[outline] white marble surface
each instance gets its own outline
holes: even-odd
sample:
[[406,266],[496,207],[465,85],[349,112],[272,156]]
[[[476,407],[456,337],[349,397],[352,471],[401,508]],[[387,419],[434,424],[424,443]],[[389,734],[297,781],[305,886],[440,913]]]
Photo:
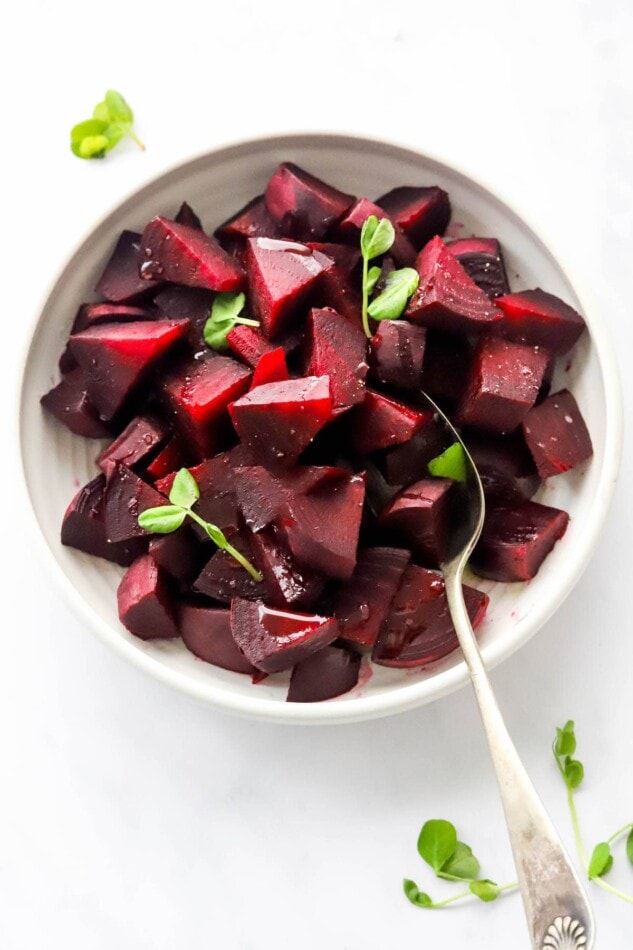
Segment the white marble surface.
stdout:
[[[306,730],[250,723],[226,717],[146,678],[110,652],[68,611],[29,549],[10,493],[18,469],[6,446],[2,470],[4,621],[0,670],[0,950],[193,950],[206,945],[231,950],[374,950],[445,946],[489,950],[528,947],[517,896],[486,906],[477,902],[436,914],[413,908],[401,896],[401,877],[412,876],[435,895],[449,893],[425,870],[414,849],[419,826],[427,817],[449,817],[482,859],[484,873],[502,882],[514,874],[493,779],[471,695],[467,690],[409,715],[355,726]],[[2,226],[4,369],[1,377],[4,433],[14,410],[15,358],[43,290],[76,239],[112,202],[181,157],[250,133],[305,128],[375,132],[454,158],[524,204],[585,274],[610,321],[622,360],[626,415],[633,409],[630,291],[633,179],[633,9],[623,0],[505,2],[434,4],[401,0],[310,4],[272,0],[267,3],[87,4],[26,2],[10,11],[0,69],[3,81]],[[577,799],[588,841],[596,842],[633,816],[631,740],[633,643],[629,607],[633,521],[628,493],[632,457],[627,441],[621,483],[596,555],[576,591],[536,638],[492,675],[516,743],[567,843],[572,844],[563,791],[548,750],[555,724],[575,717],[588,781]],[[102,163],[80,163],[67,151],[67,129],[87,113],[108,85],[120,89],[134,106],[147,153],[125,147]],[[601,948],[630,947],[633,909],[592,887]],[[612,881],[633,890],[633,872],[621,859]]]

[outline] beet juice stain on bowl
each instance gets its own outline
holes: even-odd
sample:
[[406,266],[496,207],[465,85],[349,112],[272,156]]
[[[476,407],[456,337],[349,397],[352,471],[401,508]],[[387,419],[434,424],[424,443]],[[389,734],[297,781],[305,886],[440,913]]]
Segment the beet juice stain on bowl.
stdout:
[[[455,488],[449,478],[430,474],[426,466],[447,447],[432,414],[415,399],[421,388],[429,392],[460,426],[483,477],[490,514],[471,566],[483,578],[510,582],[534,577],[568,524],[564,510],[532,500],[543,479],[575,467],[591,455],[591,441],[572,392],[559,392],[560,360],[584,332],[584,320],[571,304],[539,289],[510,293],[504,254],[507,233],[513,272],[516,266],[511,229],[492,212],[469,226],[485,236],[442,241],[450,216],[446,169],[437,165],[438,184],[411,170],[391,179],[375,202],[361,194],[372,187],[346,171],[333,187],[290,161],[276,168],[260,193],[210,235],[202,230],[209,176],[203,167],[181,192],[201,215],[184,206],[171,219],[165,196],[150,196],[124,222],[108,261],[102,239],[98,300],[88,301],[85,281],[74,300],[78,309],[61,362],[62,380],[41,402],[77,436],[114,439],[98,456],[99,469],[68,507],[62,530],[62,542],[129,568],[119,587],[119,615],[133,636],[117,635],[127,648],[139,636],[184,687],[243,712],[277,704],[284,690],[274,679],[274,699],[261,700],[248,678],[290,669],[290,703],[311,703],[353,691],[344,705],[355,718],[414,704],[426,684],[454,678],[456,641],[438,568],[450,523]],[[418,287],[392,318],[371,322],[371,340],[362,332],[360,234],[368,214],[392,223],[393,241],[369,262],[377,272],[372,297],[388,291],[400,267],[415,267]],[[166,534],[150,534],[138,524],[139,513],[169,507],[177,470],[187,467],[200,491],[191,518]],[[524,594],[484,582],[485,591],[465,587],[474,622],[481,621],[491,592],[494,602],[483,640],[507,618],[518,597],[522,615],[531,613]],[[233,306],[243,292],[243,300],[212,347],[204,342],[207,320],[220,304]],[[372,655],[374,676],[359,699],[358,684],[361,654]],[[450,193],[456,196],[461,220],[469,221],[463,181],[453,172]],[[430,663],[434,672],[425,682],[405,684],[403,670],[424,670]],[[206,665],[187,662],[185,648],[219,669],[208,685]],[[229,551],[216,546],[219,535],[254,569],[251,577]]]

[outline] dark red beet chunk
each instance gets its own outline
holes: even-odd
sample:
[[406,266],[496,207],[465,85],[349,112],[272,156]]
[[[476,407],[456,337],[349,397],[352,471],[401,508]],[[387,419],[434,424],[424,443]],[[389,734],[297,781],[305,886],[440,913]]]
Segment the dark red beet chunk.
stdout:
[[340,590],[334,605],[334,614],[339,624],[341,639],[370,649],[374,646],[381,626],[387,615],[405,569],[410,559],[410,552],[400,548],[376,547],[359,551],[357,563],[353,575]]
[[[459,644],[449,612],[443,579],[440,574],[410,564],[405,571],[402,582],[393,602],[391,610],[383,625],[371,659],[379,665],[400,668],[423,666],[438,660],[453,652]],[[486,594],[463,584],[464,598],[473,629],[477,629],[485,614],[489,599]]]
[[290,379],[287,366],[285,353],[283,347],[278,347],[262,354],[256,365],[250,388],[253,389],[268,383],[284,381]]
[[414,264],[416,253],[415,249],[399,225],[392,220],[389,214],[385,210],[366,198],[360,198],[352,206],[336,228],[334,232],[335,239],[347,243],[358,245],[361,230],[365,221],[370,215],[374,215],[380,220],[387,218],[394,224],[395,238],[389,252],[400,267],[410,266]]
[[367,348],[367,341],[360,324],[354,325],[330,308],[319,309],[315,308],[309,312],[307,324],[307,344],[308,350],[307,373],[316,376],[329,376],[334,412],[340,412],[363,401],[365,393],[365,379],[368,367],[366,362]]
[[108,421],[119,411],[136,386],[140,384],[162,356],[184,336],[188,328],[188,321],[156,320],[94,326],[70,337],[70,349],[85,373],[88,396],[102,417]]
[[583,317],[576,311],[557,297],[538,288],[501,297],[495,302],[503,313],[503,320],[494,330],[509,339],[535,346],[543,346],[555,355],[563,355],[571,349],[582,334],[586,325]]
[[428,412],[412,408],[371,390],[367,390],[363,404],[354,409],[352,431],[353,444],[357,451],[367,453],[407,442],[420,430],[427,420]]
[[543,402],[529,411],[523,422],[523,430],[527,444],[536,464],[539,475],[545,478],[567,471],[589,458],[593,453],[591,438],[575,399],[569,391],[564,390],[550,396]]
[[75,434],[89,438],[107,438],[111,433],[109,428],[99,417],[96,409],[87,396],[85,374],[81,368],[76,368],[66,375],[60,382],[41,398],[41,405],[71,431]]
[[425,328],[403,320],[384,320],[379,323],[370,345],[370,364],[372,376],[383,384],[407,391],[418,392],[421,386],[426,334]]
[[123,566],[128,566],[147,549],[147,541],[143,538],[136,538],[117,543],[108,542],[106,534],[103,503],[106,484],[104,475],[99,475],[81,489],[73,499],[65,513],[61,531],[61,543],[92,555],[103,558]]
[[277,336],[304,305],[320,277],[335,266],[331,260],[319,252],[310,250],[307,246],[289,241],[279,241],[266,238],[257,238],[248,240],[245,260],[252,305],[256,315],[261,321],[265,334],[270,338]]
[[147,537],[147,532],[138,525],[138,517],[144,510],[168,504],[167,499],[154,488],[120,462],[115,462],[110,470],[104,501],[104,514],[107,540],[115,542],[128,540],[135,537]]
[[292,163],[282,163],[276,170],[267,184],[265,199],[268,210],[277,222],[285,236],[302,241],[320,241],[330,227],[340,220],[353,203],[354,197],[341,192],[300,168]]
[[411,298],[405,312],[405,317],[421,324],[456,333],[472,333],[488,329],[501,319],[502,315],[489,298],[468,275],[463,267],[451,253],[440,237],[434,237],[417,256],[416,265],[420,278],[418,287]]
[[446,447],[446,435],[443,425],[437,421],[432,411],[422,410],[425,418],[421,428],[408,442],[388,450],[384,455],[382,466],[388,484],[401,486],[409,484],[428,474],[427,466],[429,461],[443,452]]
[[329,644],[338,636],[338,624],[333,618],[277,610],[263,604],[237,598],[231,603],[231,631],[238,646],[249,661],[261,671],[272,673],[287,669]]
[[153,480],[160,479],[184,466],[187,461],[187,455],[180,441],[177,437],[172,437],[147,466],[145,470],[145,475]]
[[292,464],[324,425],[332,419],[332,402],[329,378],[325,377],[308,377],[268,384],[251,391],[229,407],[232,422],[242,442],[251,448],[255,456],[267,464]]
[[436,567],[440,565],[447,555],[455,502],[456,485],[453,480],[442,478],[424,478],[401,491],[380,516],[379,523],[382,527],[404,539],[427,564]]
[[349,277],[361,261],[361,253],[359,248],[335,243],[306,242],[308,247],[312,249],[320,252],[331,259],[342,272]]
[[157,564],[171,576],[186,586],[190,586],[199,573],[206,558],[205,550],[202,546],[189,526],[186,524],[171,534],[154,536],[150,541],[149,548],[149,553]]
[[449,334],[436,330],[427,330],[422,379],[422,389],[437,401],[453,403],[459,399],[463,393],[472,361],[472,348],[466,338]]
[[234,485],[238,505],[246,523],[252,531],[259,531],[275,522],[286,504],[294,499],[297,495],[308,494],[318,488],[349,476],[345,470],[329,466],[296,466],[285,471],[273,474],[263,467],[245,465],[235,472]]
[[438,186],[424,187],[401,186],[394,189],[377,199],[377,204],[388,213],[394,223],[402,229],[415,248],[419,249],[434,236],[443,234],[450,220],[451,208],[448,194]]
[[167,442],[170,433],[167,427],[159,418],[152,414],[135,417],[123,431],[97,458],[97,464],[107,476],[116,462],[123,462],[129,469],[141,462]]
[[526,581],[536,576],[541,565],[556,543],[565,533],[569,520],[567,512],[526,500],[517,506],[492,508],[487,511],[481,537],[471,557],[470,564],[474,572],[483,577],[505,582]]
[[154,313],[146,308],[135,306],[113,303],[100,303],[85,303],[80,306],[73,323],[71,333],[77,333],[92,326],[104,323],[130,322],[154,318]]
[[503,434],[515,430],[536,401],[550,358],[548,352],[540,348],[513,343],[493,337],[481,340],[475,355],[466,390],[457,409],[456,421],[460,424]]
[[198,230],[202,230],[202,223],[200,218],[186,201],[181,204],[181,205],[174,219],[176,223],[185,225]]
[[[216,550],[200,573],[192,586],[195,591],[222,602],[229,603],[235,597],[258,600],[266,596],[266,588],[263,582],[258,582],[229,554],[223,550]],[[231,544],[253,564],[255,559],[250,533],[243,532],[238,535],[232,535],[230,539]]]
[[243,325],[236,325],[227,335],[227,342],[235,355],[239,357],[254,369],[264,354],[271,352],[275,349],[257,329]]
[[296,664],[292,672],[287,699],[288,702],[318,702],[333,698],[346,693],[357,685],[359,676],[361,656],[343,648],[328,646]]
[[466,446],[474,461],[482,482],[486,499],[493,504],[507,503],[512,504],[531,498],[540,486],[541,482],[521,430],[507,436],[497,436],[490,434],[467,432],[462,433]]
[[144,280],[139,273],[139,266],[142,261],[140,253],[140,246],[141,234],[125,230],[120,235],[112,255],[94,288],[96,292],[110,301],[120,303],[136,300],[160,286],[158,281]]
[[141,263],[140,272],[143,277],[156,278],[187,286],[219,291],[233,291],[241,289],[245,278],[240,267],[215,240],[199,230],[159,216],[152,219],[146,227],[141,239]]
[[149,555],[143,555],[129,567],[118,588],[117,595],[119,617],[122,623],[131,633],[144,640],[178,637],[179,633],[176,623],[170,587],[166,576]]
[[239,649],[231,633],[229,609],[216,608],[194,603],[182,603],[179,608],[178,619],[180,634],[186,647],[199,658],[216,666],[238,673],[252,674],[255,670]]
[[251,200],[236,214],[220,225],[215,232],[215,236],[223,246],[232,249],[236,247],[244,247],[248,238],[265,237],[278,239],[283,236],[279,225],[267,209],[264,196],[260,195]]
[[467,273],[482,290],[493,300],[510,292],[509,284],[499,242],[493,238],[469,238],[448,242],[447,247],[462,265]]
[[315,607],[325,588],[325,578],[309,570],[300,570],[293,562],[290,552],[273,530],[268,529],[253,535],[252,541],[258,565],[264,576],[264,583],[267,591],[266,600],[271,606],[282,608],[294,607],[301,609],[311,609]]
[[202,288],[173,285],[165,285],[154,297],[154,303],[161,313],[168,318],[175,319],[187,318],[201,331],[209,316],[215,296],[214,292]]

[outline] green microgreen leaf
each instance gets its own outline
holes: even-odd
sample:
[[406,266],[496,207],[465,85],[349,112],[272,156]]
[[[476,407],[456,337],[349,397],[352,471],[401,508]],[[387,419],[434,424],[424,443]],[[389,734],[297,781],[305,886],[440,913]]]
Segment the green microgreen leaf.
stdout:
[[403,879],[403,891],[409,901],[416,906],[427,907],[427,908],[432,906],[433,902],[429,895],[420,891],[414,881],[407,879]]
[[386,218],[379,219],[374,215],[370,215],[364,222],[361,230],[360,243],[361,253],[368,261],[385,253],[391,248],[395,238],[395,229],[390,220]]
[[194,477],[187,468],[181,468],[176,475],[169,496],[169,500],[172,504],[185,509],[190,509],[200,496],[200,492],[199,487]]
[[613,864],[613,858],[611,854],[610,845],[606,842],[601,842],[595,846],[589,864],[587,873],[590,880],[604,876],[611,868]]
[[149,532],[160,534],[168,534],[173,532],[179,528],[183,523],[187,513],[179,507],[172,505],[167,505],[158,507],[147,509],[138,516],[138,525]]
[[584,779],[584,766],[580,761],[573,759],[569,756],[565,757],[563,768],[565,780],[568,788],[574,790],[578,788]]
[[627,856],[631,864],[633,864],[633,827],[627,838],[626,845],[626,850]]
[[480,870],[480,864],[469,846],[461,841],[457,841],[454,852],[450,858],[442,865],[441,870],[437,872],[438,876],[447,879],[471,880],[477,878]]
[[132,124],[134,118],[132,110],[121,94],[114,90],[107,90],[105,94],[105,104],[109,112],[111,121],[116,122]]
[[486,879],[471,881],[470,885],[470,889],[472,893],[484,902],[490,902],[496,900],[500,892],[499,886],[493,881]]
[[443,477],[455,480],[461,482],[466,482],[467,476],[467,458],[461,443],[455,442],[442,453],[429,461],[427,467],[430,474],[436,477]]
[[557,733],[554,745],[554,753],[557,757],[572,756],[576,750],[575,723],[571,719],[561,728],[557,728],[556,733]]
[[365,285],[368,296],[372,293],[381,275],[382,271],[381,267],[377,266],[369,268]]
[[208,535],[213,542],[221,549],[226,549],[228,544],[227,539],[223,531],[218,527],[210,523],[206,523],[205,527]]
[[231,329],[238,324],[255,327],[260,325],[259,321],[252,320],[241,316],[246,300],[244,293],[224,292],[217,294],[212,306],[211,313],[205,324],[203,333],[205,342],[212,348],[221,352],[230,348],[226,338]]
[[113,90],[108,90],[105,95],[105,99],[95,106],[92,118],[76,125],[71,129],[71,149],[76,156],[86,159],[95,158],[102,158],[123,138],[128,135],[143,149],[145,147],[135,134],[132,127],[133,119],[132,110],[120,94]]
[[71,130],[71,149],[75,155],[81,158],[92,158],[103,157],[109,146],[108,140],[104,133],[108,126],[107,122],[97,119],[90,119],[74,126]]
[[368,305],[368,313],[374,320],[396,319],[402,315],[410,297],[418,287],[419,279],[419,274],[414,268],[406,267],[392,272],[388,275],[384,290]]
[[455,828],[450,822],[440,819],[427,821],[423,826],[418,837],[417,848],[420,855],[423,859],[436,873],[440,871],[445,863],[452,857],[455,852],[457,843],[457,836]]

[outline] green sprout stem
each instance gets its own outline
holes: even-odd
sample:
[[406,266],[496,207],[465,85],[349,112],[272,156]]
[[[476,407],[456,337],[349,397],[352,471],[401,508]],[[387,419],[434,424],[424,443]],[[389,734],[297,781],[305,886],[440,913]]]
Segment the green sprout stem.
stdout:
[[627,833],[633,829],[633,823],[628,823],[621,828],[616,831],[612,836],[606,839],[608,844],[610,844],[618,838],[624,834]]
[[242,317],[237,317],[235,320],[236,323],[242,325],[256,328],[260,326],[260,321],[248,318]]
[[372,335],[369,325],[368,304],[368,294],[367,290],[369,261],[366,255],[363,253],[362,286],[362,322],[364,331],[367,338],[371,339]]
[[145,145],[131,129],[128,133],[130,137],[141,150],[143,151],[147,150]]
[[[218,544],[219,549],[224,550],[238,562],[250,575],[256,582],[260,582],[264,579],[262,573],[255,568],[226,538],[222,532],[220,532],[223,539],[223,543]],[[201,527],[207,532],[207,523],[195,512],[190,509],[186,509],[186,513]]]
[[[445,907],[456,902],[467,898],[476,896],[469,890],[467,891],[463,891],[453,896],[440,901],[434,902],[429,905],[429,909],[437,909]],[[518,888],[518,882],[513,882],[498,888],[499,893],[506,892]],[[453,880],[459,880],[457,877]]]

